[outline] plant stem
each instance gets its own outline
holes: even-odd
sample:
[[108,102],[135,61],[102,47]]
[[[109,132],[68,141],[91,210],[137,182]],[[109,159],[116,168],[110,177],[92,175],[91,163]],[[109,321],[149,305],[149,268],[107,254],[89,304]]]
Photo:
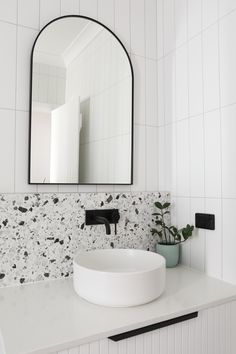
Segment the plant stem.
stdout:
[[[166,245],[168,243],[167,240],[166,230],[164,226],[164,229],[162,226],[162,230],[163,229],[166,242]],[[162,222],[165,226],[164,219],[163,211],[161,208],[162,220]]]

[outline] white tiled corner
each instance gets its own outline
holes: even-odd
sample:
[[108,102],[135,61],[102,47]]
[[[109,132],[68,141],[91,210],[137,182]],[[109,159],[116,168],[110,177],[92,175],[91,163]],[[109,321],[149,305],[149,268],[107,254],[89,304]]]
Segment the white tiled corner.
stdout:
[[146,59],[146,124],[148,125],[157,126],[158,122],[157,107],[157,62],[154,60],[150,59]]
[[222,247],[223,253],[222,252],[223,261],[223,280],[236,284],[236,259],[235,255],[236,241],[234,229],[235,222],[236,216],[236,199],[224,199],[223,202],[223,249]]
[[146,0],[145,3],[145,39],[146,57],[149,58],[156,59],[157,57],[157,5],[157,1],[155,0]]
[[0,109],[0,131],[2,132],[0,142],[0,161],[1,171],[0,186],[0,190],[6,193],[14,193],[14,182],[15,168],[14,164],[15,160],[15,110],[4,110]]
[[133,66],[134,71],[134,75],[136,88],[134,92],[134,119],[136,124],[145,124],[145,100],[146,96],[145,92],[146,88],[145,86],[146,80],[146,69],[145,58],[144,58],[140,56],[132,55],[131,58]]
[[194,36],[199,33],[202,29],[202,1],[190,0],[188,0],[188,37],[190,38]]
[[236,198],[236,173],[235,154],[232,152],[236,151],[236,141],[235,137],[236,125],[236,105],[232,105],[222,109],[222,117],[221,121],[222,129],[222,196],[225,198]]
[[188,115],[188,60],[187,45],[185,44],[176,50],[176,66],[175,70],[176,74],[176,90],[175,88],[176,96],[176,119],[179,120],[187,117]]
[[205,147],[205,196],[208,198],[221,198],[221,131],[220,114],[219,109],[211,112],[205,113],[204,120]]
[[236,46],[234,45],[236,28],[236,11],[234,11],[220,21],[219,33],[220,53],[220,69],[221,97],[221,101],[222,107],[229,104],[236,103],[236,64],[235,66],[236,58]]
[[205,163],[204,148],[204,139],[203,120],[203,116],[201,115],[190,119],[189,123],[190,125],[190,135],[189,133],[190,139],[190,193],[191,197],[204,197],[204,167]]
[[18,1],[18,24],[36,29],[39,29],[39,11],[40,1],[38,0],[22,0]]
[[114,18],[115,10],[114,12],[115,6],[115,0],[98,0],[98,20],[102,23],[107,26],[111,29],[113,30],[114,28]]
[[58,17],[60,17],[60,13],[61,7],[60,0],[50,0],[50,2],[47,0],[40,0],[40,28],[44,27],[47,23],[54,19]]
[[[191,238],[190,237],[191,257],[190,263],[192,268],[194,268],[204,272],[205,268],[205,237],[206,239],[205,231],[202,229],[194,228],[193,234]],[[192,225],[195,225],[195,213],[204,213],[205,211],[204,198],[191,198],[190,203],[190,219],[189,223]]]
[[203,73],[204,95],[204,109],[206,112],[215,109],[219,107],[220,90],[219,89],[219,62],[218,33],[218,24],[214,24],[216,25],[211,26],[203,32]]
[[29,86],[30,80],[30,58],[33,45],[38,32],[32,29],[23,27],[19,27],[17,35],[17,78],[16,101],[16,109],[21,110],[29,111],[29,94],[30,96],[29,90],[30,84]]
[[175,35],[176,47],[178,47],[187,41],[187,0],[175,0]]
[[211,214],[215,214],[215,230],[205,230],[206,244],[206,260],[205,269],[208,275],[221,279],[222,277],[222,240],[223,242],[222,233],[222,199],[211,199],[207,198],[205,201],[205,212]]
[[0,0],[0,20],[7,21],[5,22],[17,23],[17,0]]
[[131,11],[130,15],[131,35],[131,52],[134,54],[138,55],[145,56],[145,5],[144,0],[130,0]]
[[189,112],[190,116],[194,116],[203,113],[203,92],[202,69],[202,36],[200,35],[195,37],[189,41]]
[[189,136],[189,120],[182,120],[184,121],[177,122],[176,137],[177,144],[176,148],[177,154],[177,161],[176,165],[177,173],[177,186],[176,184],[177,192],[177,196],[186,197],[190,195],[190,153],[189,149],[190,145]]
[[15,108],[15,95],[16,73],[16,26],[8,23],[0,22],[0,45],[1,49],[0,62],[0,108],[4,108],[13,109]]

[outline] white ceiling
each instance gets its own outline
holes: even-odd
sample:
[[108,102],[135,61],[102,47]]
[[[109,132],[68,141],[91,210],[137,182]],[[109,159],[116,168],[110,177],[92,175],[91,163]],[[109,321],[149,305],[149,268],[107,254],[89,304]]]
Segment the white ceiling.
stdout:
[[[42,32],[37,41],[35,49],[34,56],[35,61],[41,62],[41,56],[50,56],[61,57],[62,55],[68,47],[76,38],[83,31],[90,21],[80,18],[72,17],[57,20],[51,24]],[[58,62],[58,65],[62,66],[64,64]]]

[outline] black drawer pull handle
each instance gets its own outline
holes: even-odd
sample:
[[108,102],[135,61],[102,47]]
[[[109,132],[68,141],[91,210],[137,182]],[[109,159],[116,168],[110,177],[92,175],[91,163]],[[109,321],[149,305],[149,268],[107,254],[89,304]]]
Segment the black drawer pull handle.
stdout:
[[194,312],[168,320],[157,323],[133,330],[119,334],[108,337],[111,340],[116,342],[129,338],[158,329],[165,327],[182,322],[195,318],[198,316],[198,312]]

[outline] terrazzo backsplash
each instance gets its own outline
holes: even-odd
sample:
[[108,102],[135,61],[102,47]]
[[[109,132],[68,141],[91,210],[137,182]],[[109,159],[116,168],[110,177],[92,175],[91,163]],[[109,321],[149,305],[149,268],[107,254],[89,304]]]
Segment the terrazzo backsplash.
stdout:
[[[163,201],[169,200],[169,193],[139,192],[135,193],[98,193],[44,194],[8,194],[0,195],[0,287],[28,282],[67,277],[72,274],[72,261],[75,253],[80,249],[87,250],[99,248],[137,248],[149,250],[153,250],[156,240],[150,233],[150,228],[153,224],[151,215],[154,210],[153,203],[158,200]],[[112,235],[105,235],[105,225],[91,226],[85,226],[85,209],[97,209],[99,208],[117,208],[120,212],[120,220],[117,227],[117,235],[114,234],[114,225],[111,225]]]

